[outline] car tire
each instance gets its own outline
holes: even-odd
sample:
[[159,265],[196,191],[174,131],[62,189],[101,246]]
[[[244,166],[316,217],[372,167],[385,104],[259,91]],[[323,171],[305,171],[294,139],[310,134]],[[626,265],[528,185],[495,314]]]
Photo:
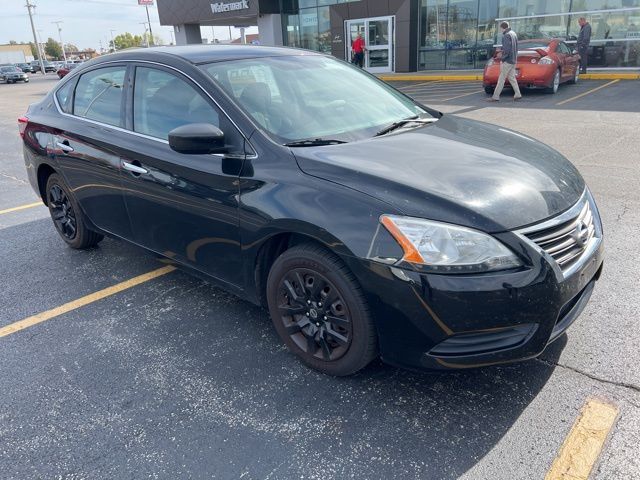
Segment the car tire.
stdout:
[[47,181],[45,192],[50,214],[55,227],[61,237],[71,248],[78,249],[86,249],[97,245],[105,236],[93,231],[88,228],[86,219],[75,198],[60,175],[54,173],[50,175]]
[[560,69],[557,69],[554,74],[554,76],[549,87],[545,88],[545,93],[556,94],[559,88],[560,83],[561,75]]
[[495,89],[495,87],[491,87],[487,86],[483,88],[486,94],[491,95],[494,93]]
[[369,309],[363,293],[354,276],[347,267],[337,256],[320,246],[312,244],[302,244],[289,249],[277,258],[269,272],[266,291],[268,307],[276,331],[287,347],[306,365],[325,374],[337,376],[350,375],[362,369],[377,357],[377,335]]
[[567,83],[573,84],[577,84],[579,80],[580,71],[579,67],[575,69],[577,70],[576,71],[572,80],[571,80]]

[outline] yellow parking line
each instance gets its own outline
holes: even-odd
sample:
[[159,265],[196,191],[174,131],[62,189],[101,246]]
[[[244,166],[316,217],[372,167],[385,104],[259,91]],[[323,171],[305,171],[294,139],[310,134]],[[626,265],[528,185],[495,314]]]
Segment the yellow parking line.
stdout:
[[0,215],[13,212],[31,208],[38,206],[42,206],[45,205],[41,202],[37,202],[33,203],[10,208],[2,210],[0,210]]
[[574,97],[567,99],[556,104],[557,105],[563,105],[567,103],[577,99],[585,96],[599,90],[611,85],[619,82],[621,80],[617,79],[603,85],[587,91]]
[[605,441],[618,415],[618,409],[613,405],[595,400],[590,400],[584,406],[581,413],[564,442],[561,449],[546,476],[544,480],[587,480],[600,454]]
[[447,101],[460,98],[474,94],[478,94],[481,93],[481,90],[475,90],[475,91],[467,93],[449,98],[445,99],[439,99],[439,101]]
[[51,319],[89,304],[113,295],[161,276],[173,271],[177,268],[173,266],[166,266],[141,275],[82,297],[50,310],[48,310],[0,328],[0,337],[6,336]]

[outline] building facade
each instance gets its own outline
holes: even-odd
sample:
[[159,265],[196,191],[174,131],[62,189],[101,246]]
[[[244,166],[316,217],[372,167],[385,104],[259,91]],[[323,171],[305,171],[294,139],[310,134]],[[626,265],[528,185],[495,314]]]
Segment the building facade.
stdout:
[[562,37],[574,42],[579,32],[578,18],[585,17],[592,27],[590,66],[609,68],[640,68],[640,0],[157,0],[161,24],[174,26],[177,43],[201,43],[199,26],[216,25],[249,26],[258,24],[261,44],[291,46],[329,53],[339,58],[350,60],[350,44],[358,34],[362,34],[367,45],[366,68],[373,72],[405,72],[428,70],[482,68],[500,39],[498,24],[504,20],[509,21],[520,38]]

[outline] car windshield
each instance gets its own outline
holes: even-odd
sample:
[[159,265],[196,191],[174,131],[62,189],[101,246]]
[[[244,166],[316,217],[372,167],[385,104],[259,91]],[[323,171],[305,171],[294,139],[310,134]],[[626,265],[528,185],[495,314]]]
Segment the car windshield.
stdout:
[[320,55],[292,55],[212,63],[201,66],[236,103],[279,143],[290,143],[305,140],[318,140],[353,141],[374,136],[377,132],[395,122],[423,116],[431,118],[437,114],[432,115],[408,98],[362,71],[344,62]]
[[20,71],[17,67],[11,66],[7,67],[2,67],[1,71],[4,73],[10,73],[18,71]]

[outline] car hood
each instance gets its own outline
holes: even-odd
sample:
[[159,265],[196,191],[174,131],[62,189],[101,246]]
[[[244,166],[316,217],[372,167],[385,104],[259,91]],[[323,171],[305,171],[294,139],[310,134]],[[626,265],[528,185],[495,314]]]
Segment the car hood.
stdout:
[[436,123],[363,141],[320,147],[293,148],[299,167],[305,173],[337,183],[373,196],[389,204],[402,214],[458,224],[491,232],[510,230],[538,222],[558,214],[574,205],[585,189],[584,181],[575,167],[557,151],[525,135],[497,126],[445,114]]

